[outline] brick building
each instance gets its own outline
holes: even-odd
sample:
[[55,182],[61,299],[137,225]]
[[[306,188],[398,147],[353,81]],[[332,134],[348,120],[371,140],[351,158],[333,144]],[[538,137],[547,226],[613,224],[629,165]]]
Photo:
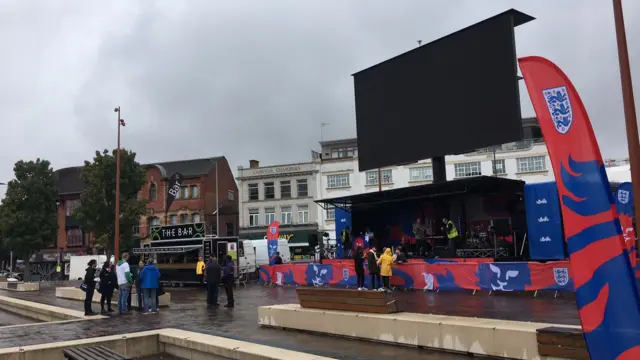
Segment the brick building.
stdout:
[[[236,236],[238,228],[238,191],[233,174],[225,157],[209,158],[146,164],[146,181],[138,198],[148,200],[149,214],[141,219],[139,225],[133,230],[142,240],[147,237],[150,226],[156,225],[205,222],[207,234],[218,234],[217,223],[220,224],[219,236]],[[58,202],[58,225],[57,248],[69,253],[84,253],[91,247],[91,234],[84,232],[71,214],[79,204],[80,195],[85,186],[80,179],[80,167],[71,167],[55,171],[59,195]],[[172,204],[166,217],[164,210],[166,202],[168,179],[175,173],[183,174],[184,182],[179,195]],[[216,178],[218,183],[216,194]]]

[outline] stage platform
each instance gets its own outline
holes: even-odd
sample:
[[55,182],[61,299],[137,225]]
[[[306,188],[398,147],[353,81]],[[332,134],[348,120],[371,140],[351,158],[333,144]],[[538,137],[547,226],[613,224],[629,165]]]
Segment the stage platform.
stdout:
[[581,329],[577,326],[503,320],[406,312],[394,314],[370,314],[342,311],[321,310],[301,308],[297,303],[258,307],[258,318],[261,326],[306,331],[332,335],[408,346],[423,347],[447,351],[514,359],[546,360],[551,358],[541,356],[538,352],[537,330],[553,327],[575,331]]

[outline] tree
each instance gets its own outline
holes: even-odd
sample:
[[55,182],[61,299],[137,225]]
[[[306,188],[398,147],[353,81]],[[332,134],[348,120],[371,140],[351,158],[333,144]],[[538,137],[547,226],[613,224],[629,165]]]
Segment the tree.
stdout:
[[[80,204],[73,215],[80,224],[83,230],[94,234],[97,247],[113,252],[115,225],[116,149],[110,155],[108,149],[102,152],[96,151],[93,162],[86,161],[81,171],[81,178],[85,185],[85,189],[81,195]],[[133,226],[138,225],[140,217],[147,213],[146,201],[138,200],[138,194],[146,181],[144,168],[135,160],[136,154],[121,148],[120,185],[120,233],[118,237],[121,242],[129,242],[133,234]]]
[[34,161],[17,161],[14,166],[14,173],[15,179],[8,182],[6,194],[0,205],[0,235],[3,240],[5,250],[13,251],[20,258],[27,260],[33,253],[50,246],[55,246],[57,235],[57,208],[56,204],[57,194],[55,186],[54,173],[49,161],[38,159]]

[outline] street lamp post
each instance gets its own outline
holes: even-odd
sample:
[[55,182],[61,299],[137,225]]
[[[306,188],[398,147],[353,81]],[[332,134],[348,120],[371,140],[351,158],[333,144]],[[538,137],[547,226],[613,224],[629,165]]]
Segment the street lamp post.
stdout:
[[121,118],[121,113],[119,105],[114,110],[117,114],[117,141],[116,164],[116,178],[115,209],[114,242],[114,263],[118,262],[119,251],[120,229],[120,132],[121,134],[120,127],[124,126],[124,122]]
[[640,224],[640,165],[638,157],[640,151],[640,147],[638,135],[638,129],[631,74],[624,21],[622,5],[622,0],[613,0],[614,20],[616,33],[618,54],[625,119],[627,140],[628,144],[631,175],[634,197],[635,216],[636,224]]

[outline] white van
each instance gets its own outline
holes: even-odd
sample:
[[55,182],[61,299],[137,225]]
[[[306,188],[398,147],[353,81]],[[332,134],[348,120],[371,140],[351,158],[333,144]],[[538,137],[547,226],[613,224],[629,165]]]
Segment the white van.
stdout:
[[239,251],[240,249],[238,264],[240,268],[244,268],[248,274],[253,274],[256,270],[256,259],[255,250],[251,240],[239,240]]
[[[268,253],[267,240],[265,239],[263,240],[248,240],[253,243],[254,253],[255,251],[256,266],[265,265],[269,265],[269,258]],[[278,251],[279,251],[284,263],[288,263],[291,262],[291,257],[289,245],[287,240],[278,240]],[[246,243],[245,247],[249,245]]]

